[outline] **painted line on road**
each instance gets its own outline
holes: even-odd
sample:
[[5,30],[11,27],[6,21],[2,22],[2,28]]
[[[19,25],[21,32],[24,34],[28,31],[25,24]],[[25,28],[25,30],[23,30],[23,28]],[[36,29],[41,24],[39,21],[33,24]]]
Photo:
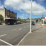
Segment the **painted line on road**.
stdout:
[[23,28],[18,29],[21,30]]
[[0,35],[0,37],[2,37],[6,35],[7,34],[2,34],[4,35]]
[[19,43],[16,45],[19,45],[27,36],[30,32],[29,32],[22,38],[24,39],[21,39]]
[[0,41],[8,45],[13,46],[13,45],[1,39],[0,40]]

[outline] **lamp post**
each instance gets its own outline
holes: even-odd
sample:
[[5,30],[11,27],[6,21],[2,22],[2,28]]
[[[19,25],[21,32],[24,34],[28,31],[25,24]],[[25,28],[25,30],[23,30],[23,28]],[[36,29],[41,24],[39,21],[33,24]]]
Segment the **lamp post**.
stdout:
[[30,21],[30,34],[31,32],[31,28],[32,16],[32,0],[31,1],[31,10]]

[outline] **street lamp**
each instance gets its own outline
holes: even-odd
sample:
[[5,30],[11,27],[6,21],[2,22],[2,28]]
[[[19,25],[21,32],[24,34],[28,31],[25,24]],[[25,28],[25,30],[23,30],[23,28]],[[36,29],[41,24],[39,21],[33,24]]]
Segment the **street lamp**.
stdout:
[[30,21],[30,34],[31,32],[31,28],[32,16],[32,0],[31,1],[31,10]]

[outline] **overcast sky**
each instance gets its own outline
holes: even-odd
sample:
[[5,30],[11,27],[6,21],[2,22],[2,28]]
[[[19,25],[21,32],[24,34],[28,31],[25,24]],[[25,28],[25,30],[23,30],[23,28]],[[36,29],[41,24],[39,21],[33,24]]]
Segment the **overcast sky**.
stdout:
[[[0,0],[0,7],[2,10],[4,6],[9,10],[13,11],[17,13],[17,19],[19,17],[24,19],[25,18],[30,18],[31,8],[31,0]],[[32,18],[38,18],[42,17],[42,15],[46,16],[46,0],[33,0],[32,3]]]

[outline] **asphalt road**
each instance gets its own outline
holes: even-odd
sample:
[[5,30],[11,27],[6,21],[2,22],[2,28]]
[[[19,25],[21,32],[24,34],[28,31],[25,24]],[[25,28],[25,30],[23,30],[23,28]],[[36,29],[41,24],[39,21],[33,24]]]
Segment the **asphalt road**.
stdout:
[[[0,45],[17,45],[20,41],[30,30],[30,24],[28,23],[23,23],[25,24],[13,25],[8,25],[0,26]],[[35,30],[37,25],[33,26],[32,27],[32,31],[34,31],[34,28]]]

